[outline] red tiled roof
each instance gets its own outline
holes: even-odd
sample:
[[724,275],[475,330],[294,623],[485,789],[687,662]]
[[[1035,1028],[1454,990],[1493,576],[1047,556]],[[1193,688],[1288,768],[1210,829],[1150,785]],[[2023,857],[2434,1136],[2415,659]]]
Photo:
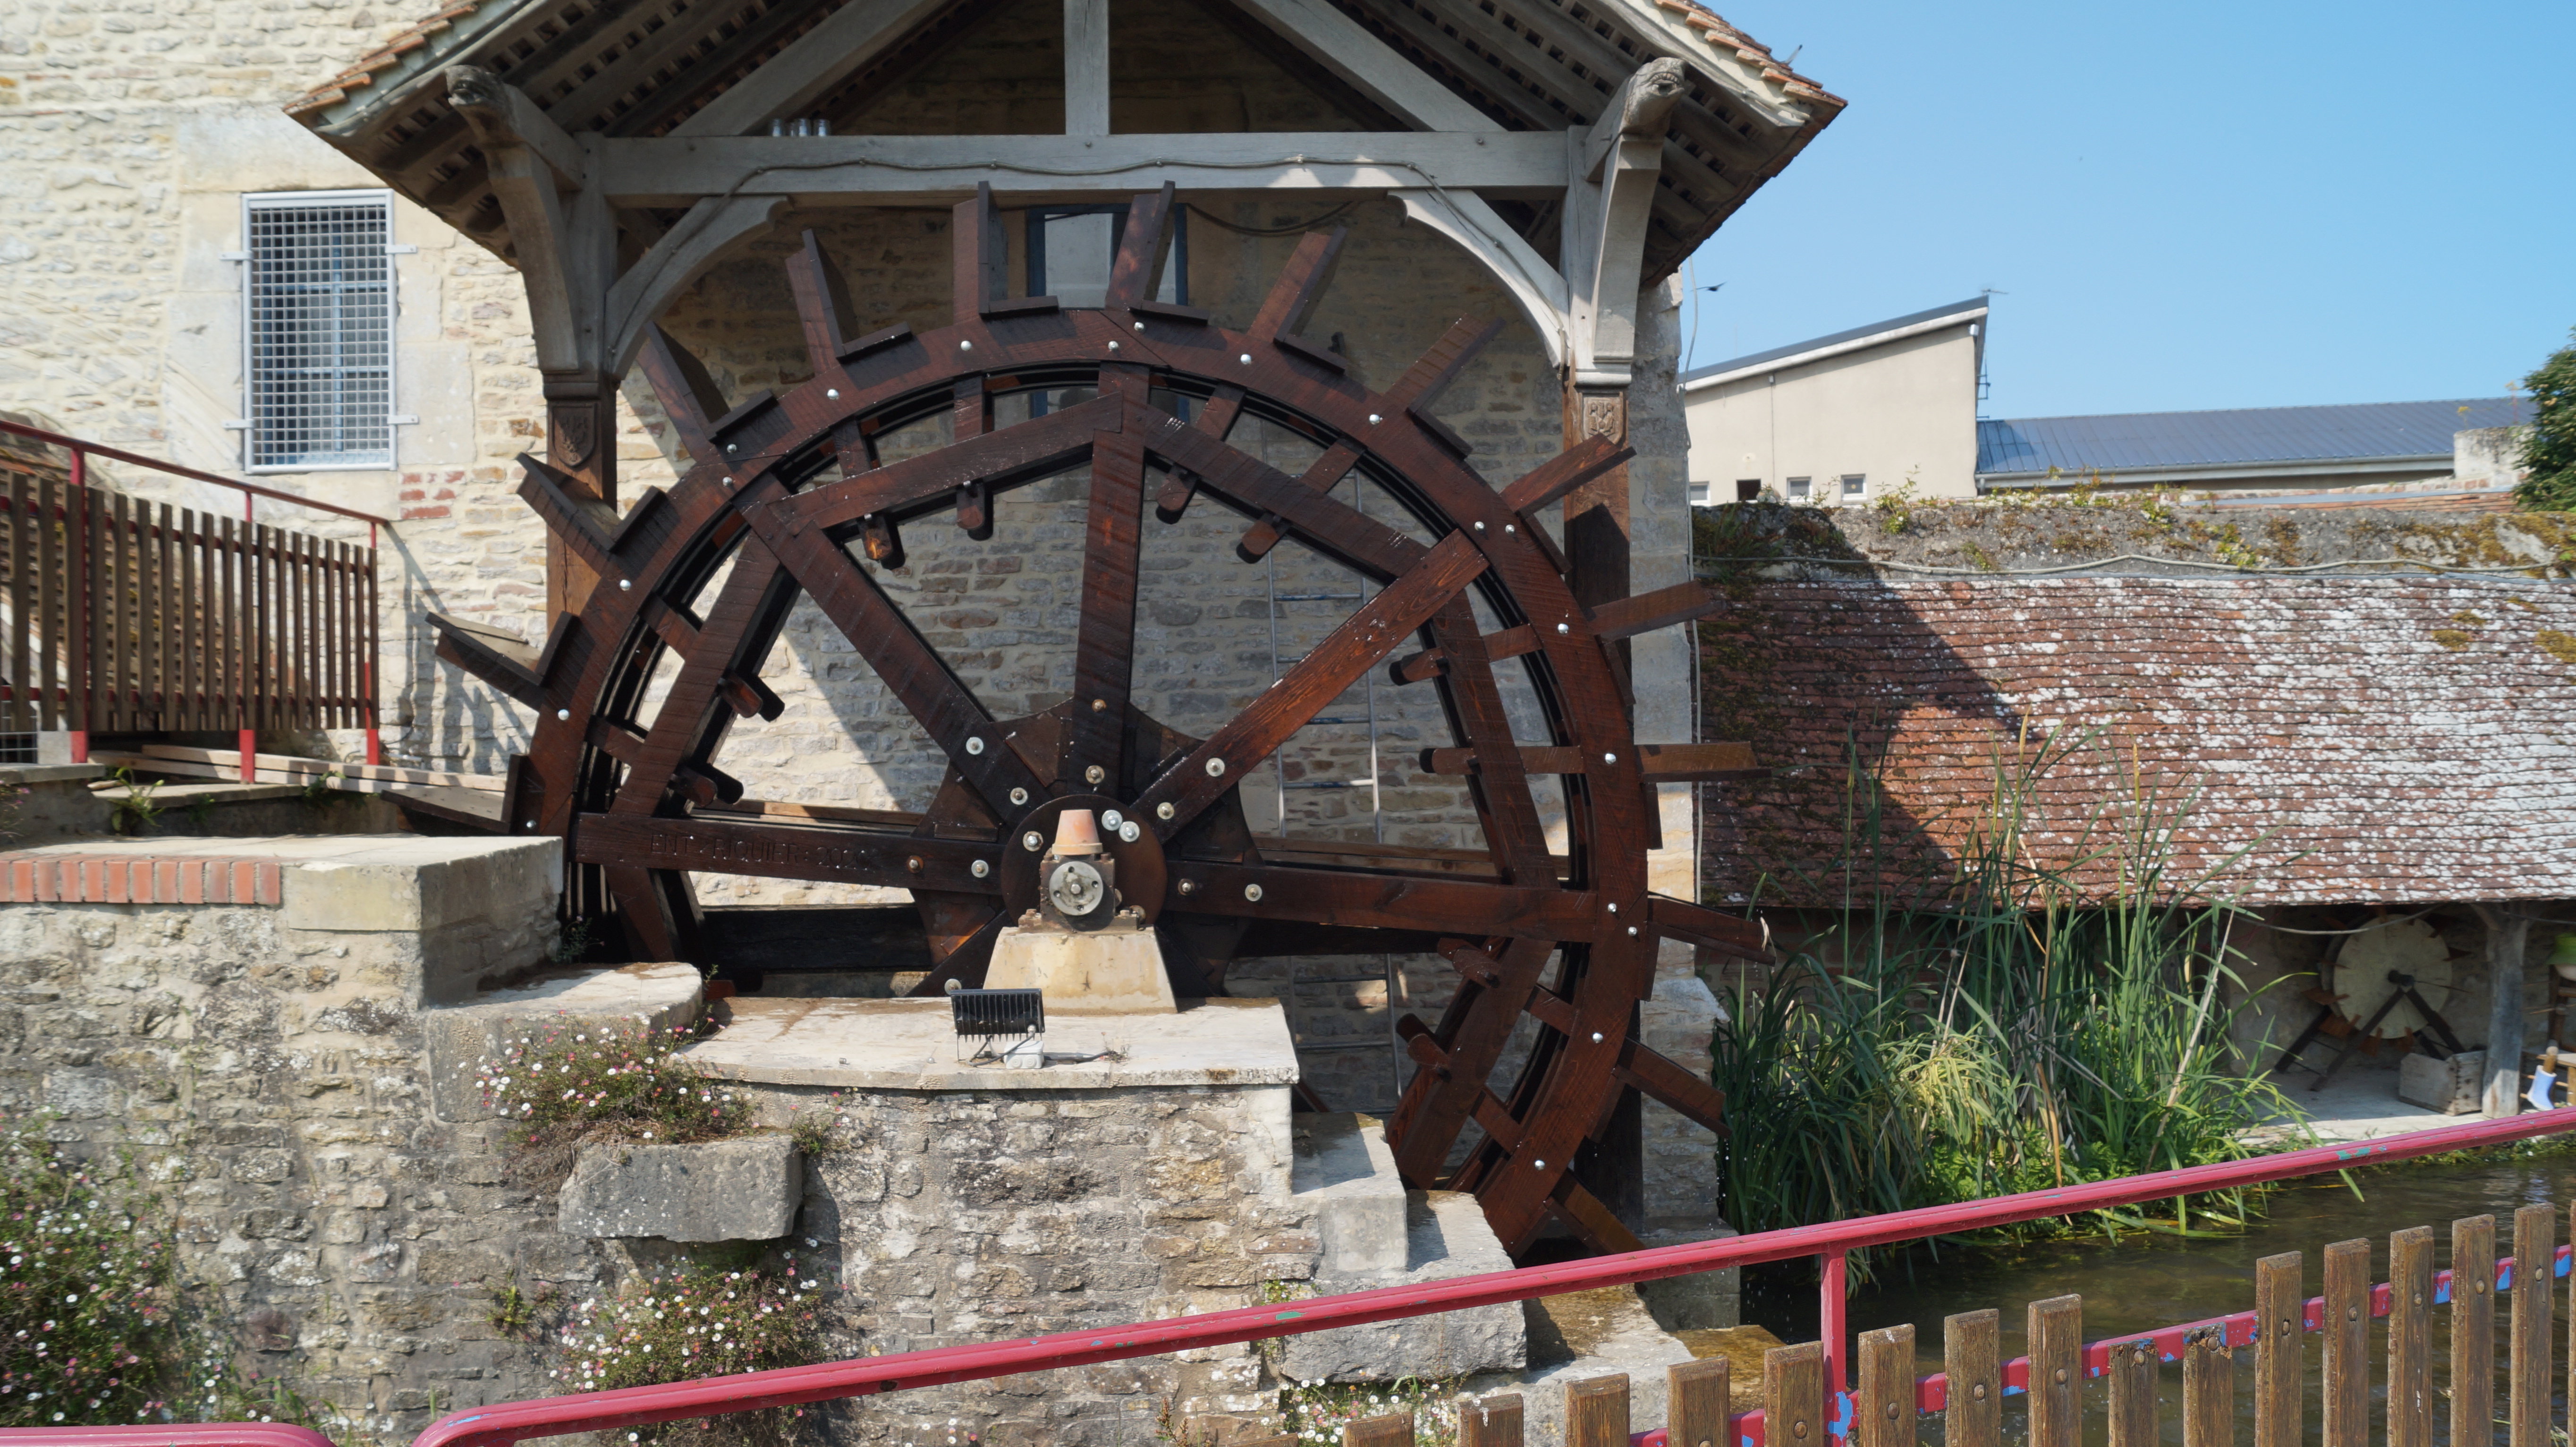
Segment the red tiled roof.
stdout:
[[428,43],[431,37],[450,28],[459,19],[470,16],[480,8],[481,0],[461,0],[410,26],[355,62],[350,68],[284,107],[286,114],[298,116],[320,110],[346,98],[350,90],[373,85],[376,74],[395,65],[403,55]]
[[1848,103],[1775,58],[1769,48],[1733,26],[1721,16],[1692,0],[1653,0],[1658,8],[1679,15],[1685,24],[1702,33],[1702,38],[1714,48],[1732,48],[1740,61],[1760,67],[1765,78],[1781,84],[1793,94],[1840,108]]
[[2247,851],[2216,889],[2255,903],[2576,898],[2576,589],[2554,584],[2406,578],[2180,580],[2088,577],[2084,580],[1761,584],[1702,634],[1704,738],[1750,740],[1763,766],[1805,771],[1754,783],[1706,785],[1702,831],[1704,896],[1823,903],[1845,846],[1846,741],[1882,780],[1885,878],[1947,868],[1992,789],[1997,763],[2035,752],[2041,740],[2087,738],[2033,788],[2035,851],[2053,866],[2074,860],[2083,818],[2115,807],[2140,780],[2169,798],[2199,791],[2177,839],[2176,873],[2189,878]]

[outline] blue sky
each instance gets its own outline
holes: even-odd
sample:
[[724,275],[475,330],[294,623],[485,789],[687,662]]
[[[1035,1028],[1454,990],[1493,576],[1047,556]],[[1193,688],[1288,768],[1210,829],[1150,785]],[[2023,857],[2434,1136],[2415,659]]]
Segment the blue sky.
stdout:
[[1682,323],[1695,363],[1708,363],[1996,290],[1988,364],[1994,417],[2500,396],[2576,327],[2576,2],[2497,0],[2418,6],[2174,0],[2154,5],[1976,0],[1712,0],[1721,13],[1851,105],[1694,256],[1700,312]]

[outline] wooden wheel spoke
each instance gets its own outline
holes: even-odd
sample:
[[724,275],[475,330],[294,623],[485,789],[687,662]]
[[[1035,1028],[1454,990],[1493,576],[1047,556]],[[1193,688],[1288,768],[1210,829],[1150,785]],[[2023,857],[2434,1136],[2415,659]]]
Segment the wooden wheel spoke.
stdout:
[[1459,880],[1262,865],[1228,865],[1173,861],[1165,907],[1210,915],[1317,922],[1352,928],[1507,935],[1542,942],[1541,959],[1556,940],[1588,940],[1595,932],[1596,900],[1586,892]]
[[710,715],[723,706],[724,682],[737,671],[748,636],[770,602],[779,574],[777,559],[755,543],[744,547],[713,609],[691,638],[682,663],[611,806],[611,812],[624,815],[656,813],[685,761],[706,754],[715,740],[708,737]]
[[721,816],[656,817],[615,814],[579,815],[572,837],[572,858],[578,862],[633,866],[661,870],[706,871],[818,882],[998,895],[998,889],[972,873],[978,859],[990,866],[1002,851],[999,843],[920,838],[863,829],[753,822]]
[[1128,415],[1128,428],[1140,435],[1144,451],[1172,467],[1186,470],[1198,479],[1198,486],[1244,515],[1258,520],[1275,517],[1303,542],[1325,556],[1383,583],[1408,570],[1425,551],[1423,545],[1306,483],[1262,463],[1204,431],[1158,410],[1134,409]]
[[1092,451],[1096,433],[1119,431],[1125,407],[1121,399],[1106,396],[1032,420],[965,439],[949,447],[875,468],[767,504],[763,509],[796,528],[840,528],[869,515],[915,516],[950,506],[960,488],[979,483],[989,492],[1034,481],[1082,462]]
[[[1059,738],[1057,780],[1067,788],[1116,788],[1125,777],[1123,749],[1132,676],[1146,458],[1138,438],[1128,431],[1099,432],[1094,440],[1081,593],[1081,613],[1074,669],[1074,708]],[[1103,368],[1103,391],[1141,402],[1147,380],[1140,370]]]
[[[1466,977],[1433,1037],[1450,1061],[1448,1073],[1421,1072],[1411,1081],[1388,1124],[1388,1138],[1401,1174],[1409,1181],[1429,1182],[1438,1175],[1460,1131],[1477,1115],[1485,1083],[1508,1044],[1557,942],[1552,938],[1511,939],[1497,955],[1454,941],[1442,950]],[[1472,925],[1462,933],[1486,934],[1491,931]]]
[[1249,707],[1168,768],[1139,797],[1137,810],[1164,840],[1172,839],[1206,806],[1245,775],[1456,595],[1485,569],[1482,555],[1455,533],[1423,554],[1421,562],[1361,606]]
[[[815,237],[787,264],[812,380],[729,405],[705,367],[656,332],[643,359],[695,464],[669,495],[621,516],[533,466],[526,500],[604,579],[544,652],[454,626],[441,650],[543,710],[536,745],[512,767],[506,826],[564,834],[582,911],[614,907],[634,949],[663,958],[705,949],[689,876],[719,872],[908,891],[934,960],[920,991],[981,983],[996,940],[1024,905],[1023,820],[1066,788],[1105,793],[1164,843],[1159,882],[1137,874],[1173,985],[1186,995],[1222,993],[1228,963],[1267,956],[1442,951],[1463,978],[1436,1026],[1405,1016],[1403,1049],[1420,1066],[1388,1123],[1407,1184],[1474,1190],[1507,1250],[1523,1251],[1556,1222],[1600,1249],[1634,1244],[1612,1212],[1628,1198],[1569,1174],[1588,1140],[1613,1145],[1622,1091],[1641,1091],[1710,1126],[1724,1105],[1703,1079],[1630,1035],[1660,937],[1758,954],[1759,925],[1648,894],[1651,785],[1749,768],[1744,749],[1638,747],[1614,640],[1705,614],[1719,602],[1694,584],[1623,599],[1588,567],[1576,583],[1535,514],[1615,485],[1625,448],[1588,440],[1500,491],[1463,463],[1469,446],[1430,413],[1495,329],[1462,319],[1380,393],[1361,384],[1340,352],[1300,333],[1327,283],[1339,238],[1307,237],[1243,331],[1151,298],[1176,201],[1168,187],[1130,205],[1103,312],[1060,314],[1053,298],[1008,296],[1000,220],[987,189],[953,213],[953,327],[916,338],[902,325],[857,337],[845,287]],[[1142,510],[1177,521],[1200,492],[1249,523],[1237,555],[1256,559],[1289,537],[1380,587],[1276,683],[1203,740],[1179,733],[1134,706]],[[954,517],[971,538],[993,537],[998,493],[1089,464],[1089,494],[1070,699],[998,721],[891,598],[878,569],[903,567],[903,527]],[[735,717],[783,709],[754,668],[799,588],[810,595],[950,764],[926,815],[743,801],[714,758]],[[1399,679],[1432,684],[1453,744],[1426,761],[1470,792],[1484,847],[1453,851],[1311,838],[1257,843],[1241,819],[1241,785],[1366,675],[1416,646]],[[1294,476],[1226,440],[1242,416],[1294,420],[1320,455]],[[1514,739],[1494,663],[1518,656],[1556,737],[1530,749]],[[1099,399],[996,428],[996,389],[1069,386],[1096,374]],[[952,418],[949,446],[886,465],[875,445],[940,404]],[[1567,851],[1550,854],[1532,776],[1565,776]],[[1352,476],[1382,484],[1397,507],[1374,519],[1333,492]],[[681,657],[648,733],[635,729],[663,647]],[[741,548],[704,620],[664,604],[691,594]],[[1150,387],[1209,392],[1189,423],[1152,404]],[[1471,584],[1491,595],[1495,631],[1480,634]],[[789,489],[836,454],[840,472],[794,496]],[[1449,1171],[1461,1138],[1477,1128],[1486,1139]]]
[[1000,820],[1014,820],[1047,790],[998,730],[993,719],[881,589],[842,549],[817,528],[793,528],[772,509],[756,506],[746,509],[756,533],[844,635]]
[[999,934],[1014,918],[1008,911],[974,900],[932,893],[921,897],[934,966],[911,992],[914,996],[938,996],[951,981],[963,988],[981,987]]

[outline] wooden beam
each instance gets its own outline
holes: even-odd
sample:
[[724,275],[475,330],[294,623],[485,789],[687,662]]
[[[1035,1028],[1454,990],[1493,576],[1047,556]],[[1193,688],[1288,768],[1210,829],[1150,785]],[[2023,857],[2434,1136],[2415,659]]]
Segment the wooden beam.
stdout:
[[758,823],[714,812],[693,817],[642,817],[592,813],[577,816],[569,854],[577,862],[684,870],[712,870],[777,878],[886,887],[982,893],[993,887],[971,871],[979,859],[989,868],[1002,852],[998,843],[911,837],[845,826]]
[[794,116],[850,76],[891,50],[919,26],[947,7],[951,0],[857,0],[833,12],[813,28],[668,133],[680,137],[743,135],[761,131],[770,120]]
[[646,332],[674,296],[742,244],[769,230],[788,200],[779,195],[738,195],[698,200],[679,223],[607,289],[603,318],[604,370],[622,377],[644,344]]
[[1065,134],[1069,136],[1104,137],[1110,134],[1109,16],[1107,0],[1063,0]]
[[582,184],[586,159],[582,145],[521,90],[482,68],[455,64],[444,71],[448,101],[485,152],[508,147],[525,147],[553,171],[559,185],[569,188]]
[[[1649,783],[1729,778],[1759,769],[1751,744],[1736,742],[1637,746],[1639,771]],[[1521,767],[1526,773],[1563,776],[1587,774],[1592,769],[1594,757],[1573,746],[1520,746],[1517,751]],[[1418,761],[1424,772],[1448,776],[1476,775],[1483,772],[1476,749],[1465,747],[1439,747],[1420,750]]]
[[1538,253],[1478,195],[1453,190],[1410,187],[1389,192],[1405,205],[1409,218],[1454,241],[1506,287],[1547,350],[1551,366],[1563,368],[1570,355],[1570,326],[1567,315],[1568,287],[1564,277]]
[[529,308],[532,334],[540,370],[551,372],[581,371],[588,344],[596,336],[598,256],[614,244],[611,236],[604,247],[585,222],[578,226],[549,168],[526,147],[497,147],[486,153],[486,176],[509,227],[512,248]]
[[[1124,198],[1167,181],[1183,189],[1366,191],[1432,187],[1551,199],[1561,196],[1567,181],[1565,143],[1555,133],[1430,131],[1142,134],[1111,136],[906,136],[610,138],[602,142],[601,184],[616,205],[636,207],[686,206],[704,197],[754,190],[787,194],[803,205],[873,205],[955,200],[985,181],[1006,193]],[[1508,225],[1479,217],[1474,224],[1511,236]]]
[[1173,860],[1164,908],[1232,917],[1301,920],[1353,927],[1550,941],[1591,941],[1602,927],[1598,899],[1586,891],[1520,887],[1471,880],[1398,877],[1285,867]]
[[1692,903],[1657,895],[1649,897],[1648,917],[1652,927],[1660,936],[1706,946],[1753,961],[1768,963],[1773,959],[1767,925],[1720,913]]
[[1630,76],[1589,131],[1569,132],[1571,177],[1564,200],[1560,259],[1568,286],[1576,386],[1625,388],[1634,356],[1637,294],[1646,237],[1659,180],[1668,118],[1687,88],[1687,73],[1680,61],[1654,59]]
[[1502,132],[1502,126],[1326,0],[1235,0],[1241,8],[1267,25],[1285,45],[1291,46],[1406,123],[1431,130]]

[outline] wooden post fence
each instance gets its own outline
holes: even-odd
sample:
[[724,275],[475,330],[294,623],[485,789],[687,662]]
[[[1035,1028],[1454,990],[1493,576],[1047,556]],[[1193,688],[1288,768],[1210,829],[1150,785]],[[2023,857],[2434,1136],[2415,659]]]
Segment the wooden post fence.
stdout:
[[8,614],[0,697],[0,730],[117,733],[230,730],[247,739],[262,729],[374,729],[373,667],[378,645],[374,549],[107,492],[89,482],[77,451],[68,478],[13,473],[0,500],[0,556]]
[[[1757,1409],[1731,1412],[1729,1364],[1713,1358],[1668,1368],[1666,1424],[1632,1429],[1629,1377],[1605,1375],[1564,1384],[1564,1447],[1917,1447],[1923,1420],[1938,1413],[1946,1447],[1997,1447],[2016,1435],[2035,1447],[2082,1447],[2088,1414],[2106,1418],[2109,1447],[2156,1447],[2171,1436],[2161,1415],[2172,1409],[2184,1447],[2235,1447],[2237,1354],[2251,1353],[2255,1447],[2299,1447],[2305,1413],[2306,1337],[2316,1334],[2323,1378],[2317,1403],[2324,1447],[2430,1447],[2436,1401],[2450,1401],[2450,1447],[2546,1447],[2565,1440],[2551,1415],[2560,1369],[2552,1293],[2575,1253],[2557,1243],[2554,1207],[2534,1204],[2515,1211],[2512,1258],[2496,1259],[2492,1216],[2453,1222],[2449,1270],[2435,1270],[2435,1231],[2422,1226],[2393,1233],[2386,1246],[2387,1280],[2374,1284],[2372,1241],[2334,1242],[2321,1252],[2322,1296],[2302,1299],[2302,1254],[2265,1257],[2246,1286],[2254,1309],[2222,1318],[2086,1343],[2080,1296],[2061,1296],[2027,1305],[2028,1356],[2004,1362],[1998,1354],[1999,1313],[1986,1309],[1948,1317],[1941,1327],[1945,1372],[1916,1377],[1916,1328],[1899,1325],[1860,1336],[1855,1390],[1832,1391],[1822,1342],[1786,1346],[1766,1352]],[[1523,1398],[1517,1391],[1460,1402],[1459,1447],[1525,1447]],[[1341,1447],[1413,1447],[1413,1423],[1401,1415],[1367,1419],[1344,1428]],[[2495,1292],[2507,1293],[2508,1366],[2501,1418],[2495,1396]],[[2384,1352],[2375,1363],[2369,1350],[2371,1321],[2387,1320]],[[2568,1344],[2564,1384],[2576,1400],[2576,1343]],[[1294,1437],[1252,1439],[1236,1447],[1298,1447]]]

